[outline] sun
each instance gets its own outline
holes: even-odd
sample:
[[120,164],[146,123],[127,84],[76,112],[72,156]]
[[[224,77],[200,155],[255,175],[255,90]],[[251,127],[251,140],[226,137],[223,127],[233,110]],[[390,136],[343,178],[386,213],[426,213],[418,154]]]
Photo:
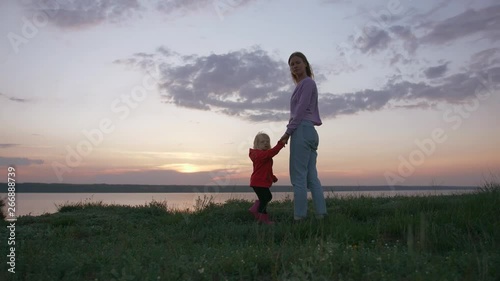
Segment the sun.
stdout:
[[181,173],[193,173],[201,171],[199,166],[188,163],[177,163],[175,164],[162,165],[161,168],[172,170],[174,170]]
[[179,168],[178,166],[178,171],[184,173],[192,173],[200,171],[198,170],[200,169],[196,166],[191,164],[180,164]]

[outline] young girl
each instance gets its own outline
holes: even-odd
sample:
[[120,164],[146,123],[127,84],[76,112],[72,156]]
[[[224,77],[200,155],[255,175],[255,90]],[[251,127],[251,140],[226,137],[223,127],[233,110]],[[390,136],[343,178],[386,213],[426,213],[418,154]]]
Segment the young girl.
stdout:
[[273,161],[273,157],[278,154],[281,149],[285,146],[285,142],[279,141],[272,149],[270,146],[270,137],[266,134],[261,132],[256,135],[254,142],[254,148],[249,150],[249,156],[253,163],[253,172],[250,181],[250,186],[252,187],[259,199],[255,201],[254,205],[249,210],[255,217],[260,222],[267,224],[273,224],[274,222],[270,221],[266,210],[267,204],[271,201],[272,197],[270,190],[271,185],[278,180],[272,171]]

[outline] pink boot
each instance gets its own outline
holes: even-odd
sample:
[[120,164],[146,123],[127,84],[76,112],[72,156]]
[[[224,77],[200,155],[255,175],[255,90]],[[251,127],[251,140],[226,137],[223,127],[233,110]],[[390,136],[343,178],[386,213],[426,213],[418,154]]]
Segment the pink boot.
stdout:
[[251,212],[254,216],[257,220],[259,216],[258,210],[260,203],[259,199],[258,201],[257,199],[249,210],[249,212]]
[[259,214],[258,221],[261,223],[269,225],[273,225],[274,223],[274,222],[269,220],[269,215],[267,214]]

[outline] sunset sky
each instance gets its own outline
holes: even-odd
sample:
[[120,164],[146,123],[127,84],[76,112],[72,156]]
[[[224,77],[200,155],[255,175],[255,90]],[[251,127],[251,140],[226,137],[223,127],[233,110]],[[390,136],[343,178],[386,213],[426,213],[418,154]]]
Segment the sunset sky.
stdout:
[[[288,56],[295,51],[301,51],[307,56],[315,74],[323,125],[317,128],[320,138],[318,169],[322,185],[477,185],[500,175],[500,4],[497,0],[483,1],[456,0],[434,1],[254,0],[144,1],[126,0],[74,1],[52,0],[0,1],[0,168],[0,182],[6,182],[8,165],[15,165],[17,182],[212,185],[247,185],[253,167],[247,153],[257,132],[264,131],[276,142],[286,129],[290,96],[294,88],[287,64]],[[279,180],[278,185],[288,185],[288,146],[275,157],[274,171]]]

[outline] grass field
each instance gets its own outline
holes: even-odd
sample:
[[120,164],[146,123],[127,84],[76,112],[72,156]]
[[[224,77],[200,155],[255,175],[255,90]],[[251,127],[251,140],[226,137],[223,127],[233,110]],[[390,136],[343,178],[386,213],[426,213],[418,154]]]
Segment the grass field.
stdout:
[[[209,199],[201,202],[198,209],[192,213],[169,210],[164,202],[154,202],[139,207],[108,205],[97,202],[60,206],[59,212],[35,217],[27,216],[21,217],[16,221],[15,273],[8,272],[9,265],[2,261],[0,280],[476,280],[500,280],[500,189],[498,184],[486,184],[480,193],[446,196],[374,198],[367,197],[327,198],[329,215],[322,220],[312,219],[312,205],[309,219],[298,224],[292,221],[293,206],[291,201],[271,202],[268,209],[276,224],[271,226],[257,224],[248,212],[250,202],[233,200],[221,205],[211,203]],[[3,221],[1,249],[4,261],[9,252],[7,222]]]

